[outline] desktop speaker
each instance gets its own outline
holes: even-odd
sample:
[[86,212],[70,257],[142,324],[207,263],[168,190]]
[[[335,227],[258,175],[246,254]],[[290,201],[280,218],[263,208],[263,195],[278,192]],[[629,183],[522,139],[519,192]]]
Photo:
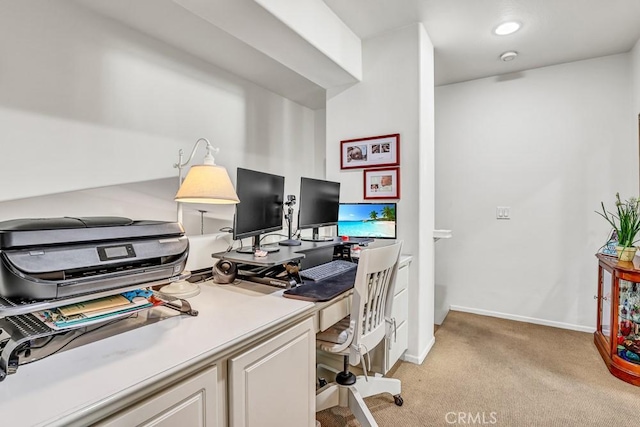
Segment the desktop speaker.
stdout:
[[213,267],[212,273],[214,282],[220,284],[225,284],[232,283],[236,279],[237,271],[237,267],[235,263],[225,260],[219,260]]

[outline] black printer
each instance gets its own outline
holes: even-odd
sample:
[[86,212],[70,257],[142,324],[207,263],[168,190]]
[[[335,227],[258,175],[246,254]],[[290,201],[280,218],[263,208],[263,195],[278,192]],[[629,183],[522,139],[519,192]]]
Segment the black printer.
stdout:
[[64,218],[19,219],[0,222],[0,297],[34,300],[64,298],[166,279],[168,283],[174,280],[184,271],[190,245],[181,225],[176,222],[150,221],[137,221],[120,217],[62,217]]

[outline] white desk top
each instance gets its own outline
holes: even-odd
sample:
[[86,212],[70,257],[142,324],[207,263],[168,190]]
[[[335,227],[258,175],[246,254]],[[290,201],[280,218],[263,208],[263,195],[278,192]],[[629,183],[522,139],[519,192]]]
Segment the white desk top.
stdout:
[[217,285],[210,282],[201,285],[201,294],[189,300],[194,308],[199,310],[199,317],[177,316],[49,356],[44,359],[18,368],[17,372],[0,383],[0,417],[2,426],[62,425],[76,418],[79,412],[101,404],[118,400],[127,392],[135,391],[202,360],[212,357],[249,338],[286,320],[313,309],[313,303],[283,298],[275,287],[272,294],[251,290],[247,287],[228,285]]

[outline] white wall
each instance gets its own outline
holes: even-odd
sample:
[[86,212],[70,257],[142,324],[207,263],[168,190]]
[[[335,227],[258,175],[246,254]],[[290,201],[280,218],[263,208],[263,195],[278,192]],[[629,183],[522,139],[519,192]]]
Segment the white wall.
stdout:
[[[597,271],[595,253],[606,239],[609,229],[605,221],[595,213],[602,201],[612,208],[615,192],[629,198],[638,194],[638,167],[637,111],[632,113],[630,62],[628,53],[445,86],[436,88],[436,227],[453,229],[454,237],[436,244],[436,320],[441,321],[450,306],[491,314],[500,314],[552,325],[587,330],[595,329]],[[496,206],[511,206],[511,220],[496,220]]]
[[417,358],[413,361],[421,363],[435,342],[434,334],[435,262],[435,252],[433,234],[435,227],[435,131],[434,47],[423,26],[419,26],[419,53],[420,57],[418,89],[420,94],[419,105],[419,150],[417,154],[418,178],[418,200],[411,194],[408,201],[413,204],[418,203],[418,227],[417,240],[418,248],[416,263],[412,264],[412,268],[417,270],[413,279],[417,281],[417,285],[410,296],[416,300],[410,313],[410,320],[416,323],[419,327],[410,331],[410,339],[417,341],[410,349]]
[[[216,157],[218,163],[226,167],[234,183],[236,167],[241,166],[286,176],[286,194],[298,194],[300,175],[320,177],[324,176],[324,151],[315,147],[315,112],[226,72],[184,52],[68,1],[32,0],[28,2],[4,2],[0,19],[0,149],[2,160],[0,177],[0,219],[70,215],[120,215],[140,219],[175,220],[175,205],[172,200],[177,188],[177,170],[172,167],[178,159],[178,149],[182,148],[188,156],[197,138],[205,137],[222,150]],[[231,225],[233,207],[203,206],[208,212],[208,232],[215,231],[221,223]],[[185,205],[185,226],[194,233],[200,233],[200,213]],[[201,162],[205,152],[201,147],[193,162]]]
[[[638,131],[639,139],[638,143],[640,146],[640,38],[630,53],[631,61],[632,91],[633,97],[632,112],[638,119]],[[640,172],[639,174],[639,181],[640,179]]]
[[[409,334],[408,360],[421,362],[433,341],[433,258],[428,246],[433,244],[433,108],[433,50],[432,45],[422,25],[415,24],[363,41],[363,81],[346,89],[329,91],[326,110],[327,133],[326,155],[327,161],[327,179],[341,181],[341,202],[363,202],[363,170],[340,170],[340,140],[396,133],[400,133],[401,200],[398,200],[397,213],[398,238],[404,240],[403,252],[415,256],[411,265]],[[426,241],[427,249],[420,245]]]

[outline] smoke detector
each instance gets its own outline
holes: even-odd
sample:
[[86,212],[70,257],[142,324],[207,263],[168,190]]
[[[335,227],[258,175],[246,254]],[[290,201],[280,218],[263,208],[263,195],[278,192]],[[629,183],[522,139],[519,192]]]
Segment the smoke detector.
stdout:
[[518,53],[515,51],[507,51],[500,55],[500,59],[505,62],[511,61],[517,57]]

